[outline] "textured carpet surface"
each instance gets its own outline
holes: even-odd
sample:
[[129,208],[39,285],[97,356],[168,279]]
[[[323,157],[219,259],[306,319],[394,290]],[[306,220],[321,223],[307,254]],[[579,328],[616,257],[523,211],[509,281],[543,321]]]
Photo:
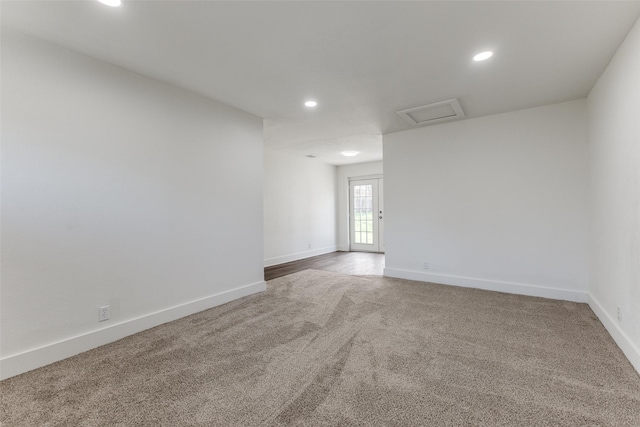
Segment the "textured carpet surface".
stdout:
[[587,426],[640,426],[640,379],[587,305],[379,277],[354,277],[323,271],[307,270],[269,282],[267,291],[175,321],[0,383],[2,398],[1,420],[3,426],[75,425],[260,426],[292,425],[311,426]]

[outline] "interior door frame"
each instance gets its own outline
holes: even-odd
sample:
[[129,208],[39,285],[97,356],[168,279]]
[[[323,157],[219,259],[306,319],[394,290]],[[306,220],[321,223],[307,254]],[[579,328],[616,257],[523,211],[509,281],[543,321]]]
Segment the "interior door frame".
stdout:
[[[361,176],[353,177],[349,177],[348,182],[349,212],[348,216],[349,220],[348,234],[349,238],[349,250],[363,252],[384,252],[384,241],[383,211],[384,207],[383,192],[383,175],[378,174],[374,175]],[[355,181],[362,182],[371,181],[375,183],[374,188],[378,192],[374,194],[373,213],[373,232],[376,243],[370,246],[368,245],[355,246],[354,239],[353,197],[352,190],[352,186]],[[379,205],[382,201],[382,206]]]

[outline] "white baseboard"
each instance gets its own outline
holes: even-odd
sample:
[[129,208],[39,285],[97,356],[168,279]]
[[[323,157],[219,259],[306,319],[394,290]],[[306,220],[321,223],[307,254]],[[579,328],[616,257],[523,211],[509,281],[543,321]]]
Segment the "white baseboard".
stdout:
[[587,302],[587,292],[569,290],[525,284],[504,282],[472,278],[430,273],[419,271],[407,270],[391,268],[384,268],[384,276],[448,285],[480,289],[508,293],[577,302]]
[[454,276],[391,268],[384,268],[384,276],[427,282],[496,291],[516,294],[577,302],[587,302],[613,339],[638,373],[640,374],[640,350],[620,327],[613,317],[605,310],[600,302],[588,292],[573,291],[539,286],[504,282],[490,281],[479,279]]
[[127,320],[93,331],[20,353],[4,357],[0,361],[0,379],[5,379],[61,360],[159,325],[256,293],[266,290],[266,283],[261,281],[179,305],[132,319]]
[[590,293],[588,296],[588,304],[604,326],[610,335],[638,373],[640,374],[640,350],[620,327],[613,316],[612,316],[607,312],[599,301]]
[[350,250],[350,249],[349,245],[344,246],[342,245],[338,245],[337,247],[337,251],[345,252],[349,252]]
[[264,259],[264,266],[267,267],[307,258],[334,252],[337,251],[337,246],[331,246],[327,247],[305,251],[293,254],[281,256],[270,258]]

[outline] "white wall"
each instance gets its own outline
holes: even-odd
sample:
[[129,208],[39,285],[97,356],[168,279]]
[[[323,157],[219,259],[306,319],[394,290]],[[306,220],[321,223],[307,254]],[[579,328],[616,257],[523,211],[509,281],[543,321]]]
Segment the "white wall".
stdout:
[[[7,377],[114,340],[146,328],[264,289],[263,275],[262,172],[262,122],[260,118],[96,60],[28,37],[2,32],[2,241],[1,336],[2,376]],[[98,306],[111,305],[111,320],[98,323]]]
[[264,265],[269,266],[336,251],[336,167],[312,158],[294,155],[275,150],[265,150],[264,165]]
[[[570,102],[427,127],[384,136],[386,227],[386,262],[385,275],[427,281],[563,299],[585,301],[588,280],[587,145],[586,100]],[[423,268],[423,261],[429,261],[429,270]]]
[[337,206],[338,210],[337,214],[338,222],[337,230],[338,234],[338,250],[345,251],[349,251],[349,182],[350,178],[362,177],[376,175],[383,175],[383,161],[377,161],[375,162],[370,162],[347,165],[337,166],[338,180],[338,199]]
[[[640,20],[631,31],[588,97],[590,154],[591,202],[591,277],[589,289],[591,306],[635,367],[640,373]],[[621,321],[617,317],[617,307],[621,309]]]

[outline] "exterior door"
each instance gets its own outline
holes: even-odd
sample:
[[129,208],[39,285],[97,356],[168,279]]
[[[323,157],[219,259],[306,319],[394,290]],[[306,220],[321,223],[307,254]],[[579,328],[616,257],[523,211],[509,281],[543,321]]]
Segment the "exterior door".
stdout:
[[355,251],[384,252],[384,245],[383,234],[384,230],[383,215],[383,203],[382,178],[377,178],[373,179],[350,180],[350,250]]

